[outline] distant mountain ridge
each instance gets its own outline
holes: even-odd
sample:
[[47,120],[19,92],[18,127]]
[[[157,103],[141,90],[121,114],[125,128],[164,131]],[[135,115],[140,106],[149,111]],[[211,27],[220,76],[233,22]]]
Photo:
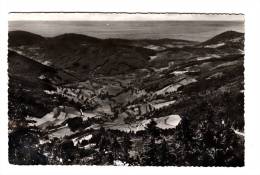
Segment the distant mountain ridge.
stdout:
[[[61,42],[73,42],[80,43],[88,41],[89,42],[97,43],[102,41],[106,41],[110,43],[124,45],[130,45],[130,46],[135,44],[135,42],[149,42],[153,44],[158,43],[165,43],[175,41],[175,42],[192,43],[196,43],[195,41],[191,41],[178,39],[169,39],[165,38],[161,39],[136,39],[132,40],[128,39],[121,39],[117,38],[101,39],[81,34],[71,33],[67,33],[63,34],[53,37],[45,37],[30,32],[24,31],[10,31],[8,35],[9,37],[9,42],[10,46],[27,45],[37,44],[38,43],[47,40],[45,39],[50,39],[57,40]],[[244,33],[233,31],[226,31],[215,36],[210,39],[200,43],[201,44],[215,44],[219,42],[222,42],[226,41],[240,37],[244,37]]]
[[[57,69],[61,69],[83,79],[86,79],[93,74],[113,75],[129,73],[141,68],[145,68],[155,61],[158,60],[164,60],[168,61],[176,60],[189,59],[195,57],[204,57],[208,54],[231,53],[240,53],[244,46],[244,34],[239,32],[231,31],[224,32],[204,42],[199,43],[192,41],[168,39],[161,39],[157,40],[151,39],[130,40],[126,39],[101,39],[80,34],[68,33],[49,38],[45,38],[39,35],[23,31],[11,31],[9,34],[9,47],[26,56],[37,61],[55,68]],[[157,58],[151,62],[150,62],[152,57]]]
[[[142,67],[148,64],[149,56],[154,54],[154,51],[149,49],[128,45],[118,44],[109,40],[103,40],[96,38],[78,34],[65,34],[50,38],[44,38],[27,32],[15,31],[9,33],[9,47],[14,47],[19,52],[23,53],[29,57],[34,59],[42,63],[48,62],[52,67],[65,69],[81,77],[86,78],[90,72],[105,74],[117,74],[129,72]],[[34,38],[38,39],[34,43]],[[114,66],[116,65],[121,65],[120,67]]]

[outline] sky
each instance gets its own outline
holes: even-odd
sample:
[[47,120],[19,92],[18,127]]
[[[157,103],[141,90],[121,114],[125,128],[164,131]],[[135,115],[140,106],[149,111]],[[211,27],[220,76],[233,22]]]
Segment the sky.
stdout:
[[244,15],[238,14],[173,14],[175,13],[167,14],[145,14],[113,13],[9,13],[8,17],[9,21],[18,21],[22,20],[27,21],[35,21],[33,20],[40,21],[169,21],[224,21],[244,21]]

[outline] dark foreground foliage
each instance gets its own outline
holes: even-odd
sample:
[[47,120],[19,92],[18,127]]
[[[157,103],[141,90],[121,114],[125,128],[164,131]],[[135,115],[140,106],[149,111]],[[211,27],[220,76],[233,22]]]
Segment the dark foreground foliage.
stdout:
[[[64,141],[57,139],[52,139],[49,143],[39,144],[39,137],[43,135],[35,128],[29,127],[22,129],[15,130],[9,134],[9,159],[11,164],[73,164],[108,165],[113,165],[115,160],[119,160],[129,165],[156,166],[244,166],[244,138],[236,134],[232,128],[243,128],[243,119],[241,119],[243,112],[243,95],[237,94],[230,92],[216,95],[207,93],[196,97],[194,104],[185,110],[183,114],[185,117],[175,129],[167,130],[162,130],[156,127],[156,122],[153,120],[148,124],[145,132],[129,133],[119,132],[121,131],[106,130],[101,127],[99,131],[91,130],[88,132],[94,135],[90,140],[81,142],[76,145],[69,139]],[[75,130],[82,121],[76,118],[69,121],[70,128]],[[85,150],[84,145],[94,145]],[[182,104],[176,104],[180,107]]]

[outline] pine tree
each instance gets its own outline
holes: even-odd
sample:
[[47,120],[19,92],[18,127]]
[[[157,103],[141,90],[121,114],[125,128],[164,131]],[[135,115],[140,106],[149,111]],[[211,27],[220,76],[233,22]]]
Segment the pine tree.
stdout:
[[151,137],[151,139],[147,146],[145,146],[143,162],[141,163],[146,166],[154,166],[158,165],[157,154],[156,146],[154,137]]
[[101,137],[105,135],[105,130],[103,126],[101,126],[99,130],[93,139],[97,146],[99,146],[101,138]]
[[114,161],[114,158],[112,153],[109,153],[108,156],[108,163],[111,165],[113,165]]
[[113,140],[111,147],[113,153],[113,157],[116,159],[118,157],[118,153],[121,146],[120,146],[119,142],[118,142],[116,137],[114,137]]
[[102,135],[98,144],[99,148],[99,151],[102,152],[105,150],[106,146],[106,138]]
[[125,161],[128,161],[129,157],[129,153],[128,153],[132,146],[132,140],[131,142],[130,138],[128,134],[125,134],[122,145],[123,146],[123,150],[124,156]]
[[160,131],[158,127],[156,126],[157,124],[153,119],[149,122],[151,123],[148,123],[146,127],[146,130],[149,136],[150,135],[153,137],[158,137],[160,135]]
[[169,160],[170,158],[168,145],[165,139],[164,138],[161,144],[160,155],[160,164],[161,166],[165,166],[170,165],[170,160]]

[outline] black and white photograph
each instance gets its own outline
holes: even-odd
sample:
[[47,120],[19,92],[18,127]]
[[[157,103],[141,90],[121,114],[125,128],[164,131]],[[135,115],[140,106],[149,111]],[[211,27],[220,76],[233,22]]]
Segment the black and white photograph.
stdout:
[[241,167],[245,166],[244,71],[244,34],[244,14],[178,13],[67,13],[56,12],[48,13],[14,13],[8,14],[8,139],[8,155],[9,163],[15,165],[88,165],[111,166],[155,166]]

